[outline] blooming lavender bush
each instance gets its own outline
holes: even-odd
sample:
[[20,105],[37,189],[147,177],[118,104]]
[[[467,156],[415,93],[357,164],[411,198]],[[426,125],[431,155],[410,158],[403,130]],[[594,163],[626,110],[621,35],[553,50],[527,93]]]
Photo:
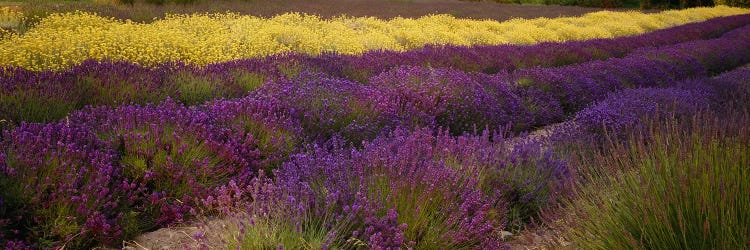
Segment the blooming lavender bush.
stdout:
[[200,112],[195,112],[183,106],[168,101],[158,106],[124,106],[116,109],[100,108],[87,110],[74,115],[71,121],[90,127],[95,131],[118,152],[119,162],[123,167],[124,176],[138,185],[142,199],[143,207],[137,209],[144,210],[142,218],[148,226],[165,225],[180,220],[195,203],[194,199],[204,196],[211,187],[223,184],[235,176],[251,175],[245,172],[258,168],[250,164],[249,159],[236,154],[234,145],[242,143],[238,141],[222,141],[213,139],[222,131],[214,129],[208,121],[209,117]]
[[711,91],[696,89],[688,90],[673,88],[641,88],[639,89],[630,89],[615,93],[606,99],[591,106],[576,114],[574,119],[582,128],[594,133],[604,135],[605,131],[617,135],[637,128],[645,124],[640,121],[645,118],[655,119],[657,117],[668,118],[688,117],[702,110],[710,110]]
[[226,100],[218,100],[193,108],[211,117],[210,123],[224,132],[214,136],[214,140],[227,140],[240,143],[233,146],[237,154],[252,160],[252,164],[258,168],[268,171],[276,168],[294,152],[303,139],[303,130],[299,121],[284,113],[283,109],[276,103],[247,96],[243,98]]
[[370,140],[387,128],[396,126],[398,122],[393,112],[393,106],[389,100],[385,99],[384,94],[378,89],[346,80],[327,77],[321,74],[302,72],[299,77],[265,85],[257,91],[257,98],[265,102],[276,103],[290,115],[299,121],[309,139],[323,141],[329,139],[336,134],[343,136],[347,141],[358,144],[365,140]]
[[207,196],[214,187],[226,184],[231,180],[245,184],[256,174],[258,169],[269,169],[273,164],[277,164],[291,151],[298,136],[293,123],[280,116],[273,116],[273,109],[247,97],[233,102],[219,101],[201,107],[189,108],[169,100],[157,106],[125,106],[113,109],[103,107],[84,110],[73,115],[71,122],[89,127],[118,152],[118,163],[122,165],[124,177],[138,185],[137,204],[136,211],[143,211],[139,218],[145,222],[146,228],[180,221],[200,204],[198,200]]
[[345,245],[353,241],[365,243],[371,248],[414,247],[463,247],[484,245],[498,247],[497,237],[486,237],[495,233],[503,226],[504,203],[484,194],[478,187],[478,170],[467,166],[460,168],[452,168],[434,158],[434,152],[440,152],[430,147],[436,143],[431,130],[419,130],[413,134],[400,132],[364,145],[362,150],[349,150],[335,145],[333,150],[316,147],[311,153],[298,155],[276,172],[276,185],[289,196],[281,202],[300,202],[303,215],[311,218],[299,218],[298,221],[308,221],[312,218],[333,218],[328,227],[334,229],[349,229],[344,231],[334,231],[329,234],[339,239],[331,244]]
[[460,71],[435,69],[419,67],[402,67],[381,74],[369,80],[370,84],[379,89],[383,89],[388,99],[399,106],[397,112],[401,120],[407,120],[408,124],[425,126],[432,125],[447,128],[454,134],[459,134],[477,129],[482,130],[489,126],[497,127],[508,121],[494,96],[478,81],[471,75]]
[[0,198],[2,205],[0,212],[0,235],[5,240],[1,243],[13,248],[22,246],[16,240],[27,241],[33,248],[50,248],[54,247],[85,248],[95,243],[114,243],[129,233],[123,226],[126,215],[121,206],[121,201],[125,202],[136,191],[134,184],[123,179],[123,168],[116,164],[117,153],[107,149],[105,142],[101,140],[92,132],[82,127],[59,123],[46,125],[34,124],[23,124],[12,131],[6,131],[0,153]]
[[724,73],[708,81],[707,83],[713,90],[716,93],[713,107],[724,108],[729,110],[721,110],[720,112],[726,113],[734,109],[747,109],[750,102],[750,68],[744,67]]
[[518,224],[537,216],[540,208],[556,203],[567,191],[572,173],[568,166],[544,148],[541,142],[530,140],[507,142],[500,137],[492,139],[488,135],[452,137],[448,132],[435,133],[432,129],[418,129],[414,131],[399,129],[364,145],[360,150],[346,148],[341,140],[334,140],[325,145],[311,147],[305,153],[297,154],[274,173],[275,180],[260,177],[247,186],[230,185],[219,189],[218,196],[208,199],[207,203],[220,207],[235,207],[246,202],[240,216],[231,212],[234,219],[229,231],[240,232],[239,236],[228,237],[229,244],[249,248],[284,246],[299,247],[302,242],[310,243],[306,247],[362,247],[388,249],[408,247],[421,248],[503,248],[498,232],[506,227],[509,219]]

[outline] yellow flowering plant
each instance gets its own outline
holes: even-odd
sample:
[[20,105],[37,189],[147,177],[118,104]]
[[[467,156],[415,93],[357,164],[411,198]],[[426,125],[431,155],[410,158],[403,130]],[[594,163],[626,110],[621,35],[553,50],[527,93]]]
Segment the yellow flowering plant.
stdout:
[[[720,6],[709,8],[696,8],[655,13],[599,11],[578,17],[515,19],[502,22],[487,20],[460,19],[447,15],[430,15],[417,18],[396,18],[385,20],[369,17],[340,17],[325,19],[312,15],[288,13],[269,18],[264,18],[234,14],[207,14],[171,15],[150,23],[123,21],[84,12],[52,14],[21,35],[9,35],[0,41],[0,66],[17,66],[35,70],[61,70],[88,59],[123,60],[148,66],[173,61],[181,61],[195,66],[246,58],[253,58],[282,53],[302,53],[315,55],[327,52],[346,54],[359,54],[372,50],[389,50],[402,51],[418,48],[428,44],[479,45],[528,44],[629,36],[692,22],[702,21],[717,17],[750,13],[750,9]],[[9,10],[0,10],[0,20],[9,20]]]

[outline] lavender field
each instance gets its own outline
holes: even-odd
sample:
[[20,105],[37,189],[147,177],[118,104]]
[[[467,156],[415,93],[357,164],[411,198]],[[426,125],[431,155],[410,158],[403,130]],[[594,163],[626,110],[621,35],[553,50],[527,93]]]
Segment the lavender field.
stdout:
[[[408,50],[373,50],[353,54],[330,52],[315,54],[291,52],[198,65],[178,60],[149,65],[135,61],[82,58],[80,63],[61,69],[41,69],[12,65],[0,66],[0,247],[7,249],[88,249],[96,247],[131,247],[136,237],[158,229],[188,225],[196,227],[188,242],[167,248],[232,249],[524,249],[523,237],[539,230],[554,230],[560,239],[532,243],[538,249],[750,249],[750,14],[716,17],[632,35],[524,44],[431,44]],[[21,39],[35,31],[12,33],[7,39]]]

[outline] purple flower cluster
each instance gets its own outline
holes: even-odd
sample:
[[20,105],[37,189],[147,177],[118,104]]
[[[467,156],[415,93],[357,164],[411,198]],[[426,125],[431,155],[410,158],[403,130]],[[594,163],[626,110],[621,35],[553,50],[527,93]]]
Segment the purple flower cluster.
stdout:
[[690,90],[675,88],[640,88],[638,89],[630,89],[615,93],[604,100],[584,109],[576,115],[574,119],[582,128],[592,132],[601,134],[605,131],[612,133],[622,133],[645,125],[640,121],[645,118],[664,118],[687,117],[702,110],[710,110],[711,92],[696,89]]
[[365,140],[371,140],[385,129],[394,127],[398,124],[398,120],[394,113],[391,100],[387,100],[384,92],[377,88],[342,79],[332,78],[319,73],[300,72],[300,76],[289,79],[283,79],[276,82],[267,84],[257,90],[255,96],[262,101],[275,104],[289,115],[299,121],[307,136],[314,141],[324,141],[336,134],[343,136],[349,142],[360,143]]
[[598,137],[603,137],[605,133],[612,133],[616,135],[623,135],[632,130],[642,129],[648,126],[642,120],[657,119],[683,119],[704,111],[725,112],[747,109],[750,102],[750,84],[750,68],[738,68],[724,73],[715,77],[684,81],[667,88],[646,88],[628,89],[610,94],[606,99],[595,103],[578,112],[573,119],[581,132],[590,133]]
[[[403,247],[426,248],[452,248],[464,246],[488,247],[495,249],[502,247],[498,237],[492,237],[505,227],[506,220],[504,215],[509,208],[510,199],[522,199],[526,202],[536,201],[545,204],[553,200],[553,192],[564,192],[571,171],[563,161],[556,160],[538,143],[528,141],[511,143],[513,149],[508,150],[501,137],[491,140],[488,135],[455,137],[443,132],[436,133],[429,129],[406,130],[398,129],[391,133],[364,144],[361,150],[347,148],[334,141],[326,147],[314,147],[307,152],[295,155],[274,174],[277,199],[254,199],[248,211],[259,216],[268,214],[267,207],[280,207],[276,203],[292,204],[299,204],[294,212],[273,215],[271,219],[283,223],[309,221],[315,218],[335,218],[330,221],[319,221],[317,227],[324,227],[336,237],[331,244],[344,245],[353,238],[367,243],[370,248],[389,249]],[[520,179],[519,173],[525,173],[529,177],[540,174],[532,178]],[[252,191],[252,197],[265,197]],[[510,184],[511,178],[518,178],[514,184]]]
[[[72,246],[86,247],[95,242],[109,244],[138,232],[181,221],[202,209],[201,201],[217,188],[231,182],[247,184],[259,169],[270,169],[291,153],[300,137],[301,131],[295,122],[275,113],[273,109],[262,102],[247,97],[229,103],[220,100],[202,106],[188,107],[168,100],[157,106],[133,106],[89,108],[72,114],[67,120],[46,125],[36,124],[23,124],[10,132],[5,130],[0,155],[0,181],[3,202],[9,209],[2,211],[2,226],[9,226],[9,234],[4,227],[1,231],[11,239],[27,239],[40,245],[35,247]],[[16,234],[13,228],[29,228]]]
[[401,67],[383,73],[370,79],[370,85],[383,90],[389,102],[395,104],[395,111],[400,119],[407,124],[426,126],[438,125],[449,129],[454,134],[460,134],[477,129],[481,130],[488,126],[495,126],[507,122],[508,118],[502,115],[503,110],[495,96],[491,94],[494,90],[487,89],[479,80],[477,76],[457,70],[436,69],[421,67]]
[[714,78],[708,82],[708,84],[716,94],[716,98],[714,102],[714,107],[725,107],[729,109],[742,108],[746,107],[749,102],[750,104],[750,85],[748,79],[750,79],[750,67],[744,67],[724,73]]
[[[80,127],[59,123],[46,125],[36,124],[24,124],[11,131],[4,131],[4,140],[0,148],[0,195],[3,201],[3,208],[0,212],[0,235],[9,239],[32,239],[38,248],[52,247],[51,242],[67,242],[74,239],[83,244],[94,242],[112,243],[123,237],[121,228],[123,213],[118,213],[119,203],[123,198],[131,196],[134,190],[127,181],[121,181],[122,168],[114,163],[117,156],[114,151],[106,149],[106,143],[98,138],[94,133]],[[69,244],[74,248],[78,244]]]

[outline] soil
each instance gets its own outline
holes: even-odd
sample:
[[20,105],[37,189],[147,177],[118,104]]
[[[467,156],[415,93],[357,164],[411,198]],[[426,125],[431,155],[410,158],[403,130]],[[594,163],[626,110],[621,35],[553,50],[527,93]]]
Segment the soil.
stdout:
[[[130,250],[162,250],[185,249],[225,249],[226,247],[221,238],[217,229],[222,227],[228,221],[218,220],[210,221],[208,228],[214,229],[206,231],[204,238],[205,240],[198,241],[192,235],[203,232],[203,226],[190,225],[165,228],[143,234],[132,240],[123,242],[123,249]],[[507,242],[510,246],[510,250],[543,250],[554,249],[569,250],[576,249],[574,245],[564,237],[564,229],[549,227],[551,226],[542,226],[525,230],[518,234],[507,236]],[[101,250],[113,250],[110,248],[98,248]]]

